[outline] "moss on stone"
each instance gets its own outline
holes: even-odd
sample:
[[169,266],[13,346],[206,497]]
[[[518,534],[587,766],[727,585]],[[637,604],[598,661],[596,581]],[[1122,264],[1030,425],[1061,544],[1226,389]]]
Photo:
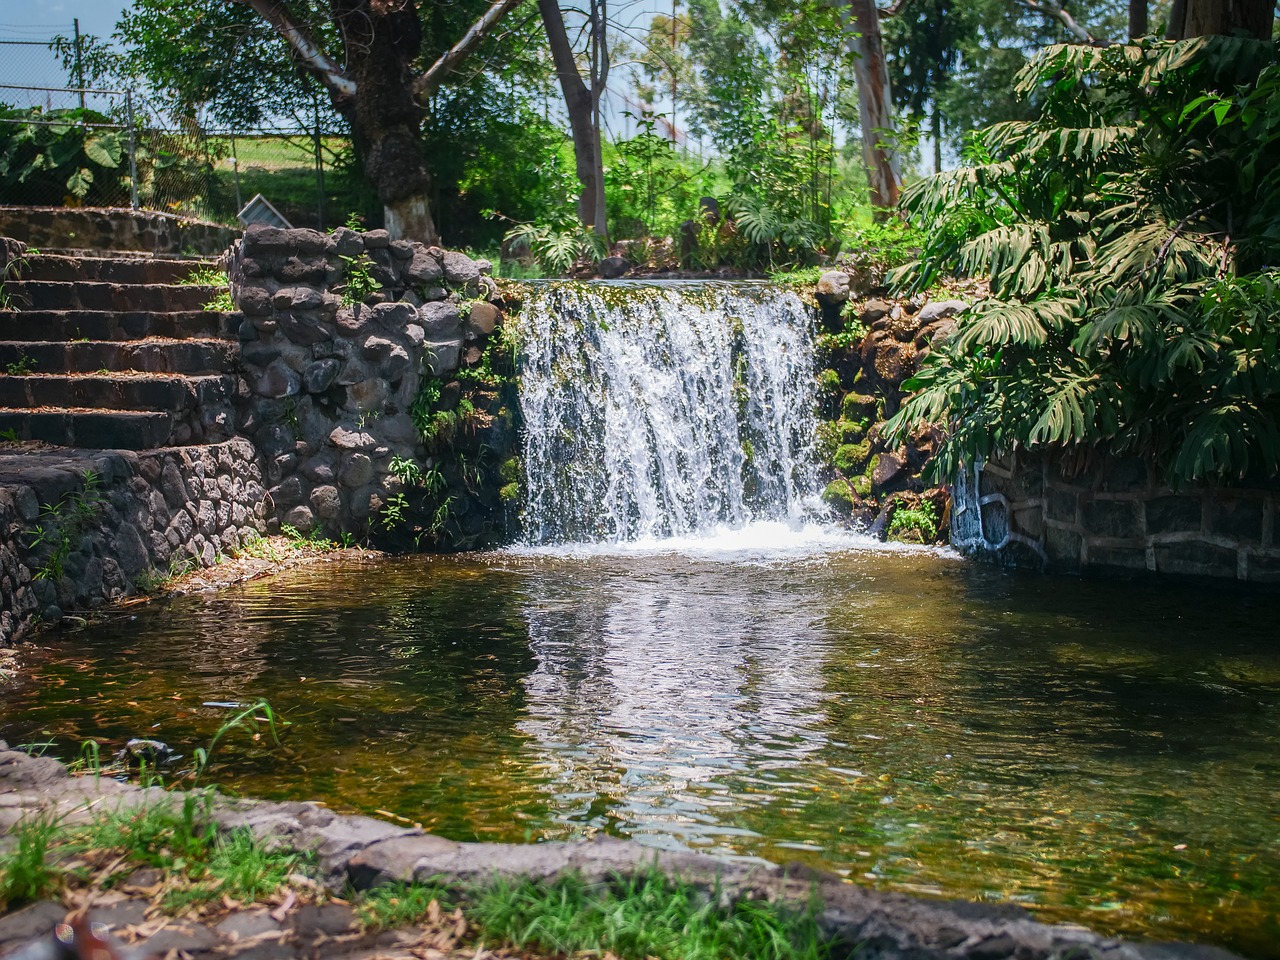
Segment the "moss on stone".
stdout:
[[522,462],[519,458],[513,456],[502,461],[499,468],[499,476],[506,484],[517,483],[523,479],[524,474]]
[[853,504],[851,495],[850,484],[842,479],[836,479],[827,485],[822,494],[822,501],[841,514],[846,516],[851,513]]
[[861,474],[866,466],[871,454],[871,446],[869,441],[864,440],[858,443],[840,445],[836,450],[833,460],[834,467],[845,475]]
[[522,493],[520,482],[511,482],[502,486],[499,490],[499,497],[502,502],[507,503],[518,501]]
[[875,418],[877,411],[877,399],[873,396],[853,391],[846,395],[841,406],[841,418],[848,421],[856,421]]

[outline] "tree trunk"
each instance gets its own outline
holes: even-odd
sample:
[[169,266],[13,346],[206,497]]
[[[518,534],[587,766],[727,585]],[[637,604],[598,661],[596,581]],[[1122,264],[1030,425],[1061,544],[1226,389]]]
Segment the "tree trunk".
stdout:
[[859,98],[859,110],[864,160],[866,164],[871,203],[879,211],[889,211],[896,207],[902,187],[897,161],[890,146],[883,141],[893,133],[893,114],[887,66],[879,23],[879,15],[873,0],[849,0],[852,30],[856,31],[852,43],[856,56],[854,66]]
[[343,32],[348,56],[347,72],[357,87],[357,96],[334,102],[350,123],[367,178],[384,206],[387,228],[394,238],[418,240],[431,245],[440,242],[427,202],[430,181],[421,145],[422,108],[414,100],[412,63],[421,45],[421,30],[415,3],[409,0],[393,7],[375,0],[333,0],[333,15]]
[[1133,40],[1146,36],[1148,32],[1148,0],[1129,0],[1128,7],[1128,37]]
[[1209,35],[1229,35],[1241,32],[1260,40],[1269,40],[1272,35],[1274,0],[1175,0],[1170,15],[1170,23],[1166,35],[1168,39],[1186,39]]
[[538,7],[551,50],[553,61],[568,113],[574,150],[576,174],[581,186],[577,210],[581,223],[607,240],[607,219],[598,106],[600,91],[590,89],[583,80],[578,68],[557,0],[538,0]]

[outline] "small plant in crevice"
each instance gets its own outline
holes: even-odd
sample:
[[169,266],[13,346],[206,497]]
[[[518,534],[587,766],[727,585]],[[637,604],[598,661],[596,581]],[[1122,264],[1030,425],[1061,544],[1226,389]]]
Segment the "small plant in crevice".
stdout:
[[335,545],[334,541],[325,535],[319,526],[315,526],[308,532],[304,533],[294,526],[283,522],[280,528],[281,533],[294,547],[319,549],[323,550],[332,549]]
[[408,485],[417,485],[422,480],[423,472],[418,463],[413,459],[394,455],[389,462],[388,469],[389,473]]
[[215,312],[228,313],[236,311],[236,306],[229,289],[219,292],[212,298],[202,306],[202,310],[208,312]]
[[5,365],[5,373],[16,376],[32,374],[36,368],[36,363],[34,359],[24,353],[16,360]]
[[32,550],[43,547],[49,548],[49,555],[33,575],[35,579],[57,581],[64,575],[66,563],[72,552],[76,538],[88,528],[96,518],[105,502],[101,487],[101,477],[90,469],[83,474],[81,489],[68,492],[55,504],[46,504],[41,507],[38,523],[24,532],[29,538],[28,547]]
[[362,253],[356,256],[340,256],[346,265],[345,280],[342,289],[342,302],[346,307],[365,302],[367,298],[382,288],[383,284],[372,275],[372,270],[377,266],[368,254]]
[[932,543],[937,539],[939,531],[939,522],[936,510],[932,502],[923,499],[917,506],[899,506],[894,511],[887,532],[888,539],[909,542]]
[[8,287],[8,283],[17,280],[29,263],[27,256],[35,252],[29,249],[27,253],[8,260],[0,271],[0,311],[9,311],[19,309]]
[[380,512],[379,521],[384,531],[390,532],[399,528],[405,523],[409,509],[408,500],[402,492],[397,492],[385,501]]
[[179,286],[198,286],[227,287],[229,282],[226,272],[216,266],[203,266],[195,269],[185,277],[175,282]]

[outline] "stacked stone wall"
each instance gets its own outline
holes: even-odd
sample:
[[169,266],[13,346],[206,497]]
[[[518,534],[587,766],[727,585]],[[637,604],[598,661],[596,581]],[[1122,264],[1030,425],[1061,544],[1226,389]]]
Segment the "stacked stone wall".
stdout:
[[29,449],[0,457],[5,483],[0,490],[0,645],[18,640],[35,619],[56,620],[71,609],[90,608],[145,590],[160,578],[213,564],[226,552],[238,548],[264,530],[266,513],[265,493],[254,449],[246,440],[236,439],[213,445],[170,448],[142,452]]
[[116,208],[80,208],[0,206],[0,235],[16,239],[42,251],[57,250],[130,251],[152,254],[216,256],[228,247],[239,231],[231,227],[159,212]]
[[[458,467],[458,455],[469,445],[489,449],[490,468],[516,440],[509,421],[465,398],[458,371],[480,365],[502,322],[501,296],[486,262],[418,243],[391,240],[386,231],[356,232],[342,227],[332,234],[256,226],[231,251],[232,296],[244,316],[239,332],[246,391],[242,397],[239,427],[259,451],[276,520],[306,533],[317,528],[332,538],[348,534],[390,545],[451,545],[478,531],[495,508],[496,485]],[[423,434],[431,419],[443,415],[451,427],[446,442],[433,443]],[[445,517],[456,520],[460,514],[471,518],[452,524],[453,537],[445,537]]]
[[1280,489],[1203,487],[1174,491],[1142,460],[1096,457],[1084,464],[1067,463],[1058,457],[1023,453],[967,471],[955,480],[951,542],[965,554],[1005,565],[1071,573],[1146,573],[1234,580],[1263,584],[1280,584],[1280,542],[1276,528]]

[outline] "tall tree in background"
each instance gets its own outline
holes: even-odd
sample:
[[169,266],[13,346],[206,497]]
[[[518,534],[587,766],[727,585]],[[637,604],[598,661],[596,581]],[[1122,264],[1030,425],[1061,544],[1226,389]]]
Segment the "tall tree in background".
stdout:
[[607,10],[605,0],[591,0],[586,23],[588,76],[584,81],[566,26],[565,19],[557,0],[538,0],[538,6],[550,48],[556,75],[562,91],[569,119],[575,158],[575,167],[581,190],[577,206],[578,217],[582,224],[607,239],[607,216],[601,132],[601,101],[606,89],[610,67],[610,58],[607,31]]
[[[265,24],[276,42],[275,58],[319,82],[335,109],[348,123],[365,176],[383,205],[387,229],[394,235],[434,242],[439,238],[428,204],[430,177],[421,141],[424,104],[521,0],[502,0],[466,6],[480,15],[467,25],[453,27],[438,4],[420,11],[415,0],[226,0],[138,0],[118,28],[145,74],[193,105],[218,96],[226,113],[237,113],[228,103],[228,91],[263,74],[258,69],[239,79],[234,64],[242,61],[236,38],[244,38],[261,52]],[[424,36],[430,33],[436,59],[422,69]],[[266,71],[278,88],[290,87],[286,71]],[[260,113],[265,97],[250,95]],[[226,59],[209,56],[211,50],[224,51]]]
[[862,131],[862,148],[867,171],[871,203],[877,211],[887,211],[896,207],[901,191],[901,175],[898,159],[892,141],[895,123],[888,68],[880,25],[880,14],[873,0],[848,0],[849,24],[852,48],[857,56],[854,69],[858,89],[859,115]]

